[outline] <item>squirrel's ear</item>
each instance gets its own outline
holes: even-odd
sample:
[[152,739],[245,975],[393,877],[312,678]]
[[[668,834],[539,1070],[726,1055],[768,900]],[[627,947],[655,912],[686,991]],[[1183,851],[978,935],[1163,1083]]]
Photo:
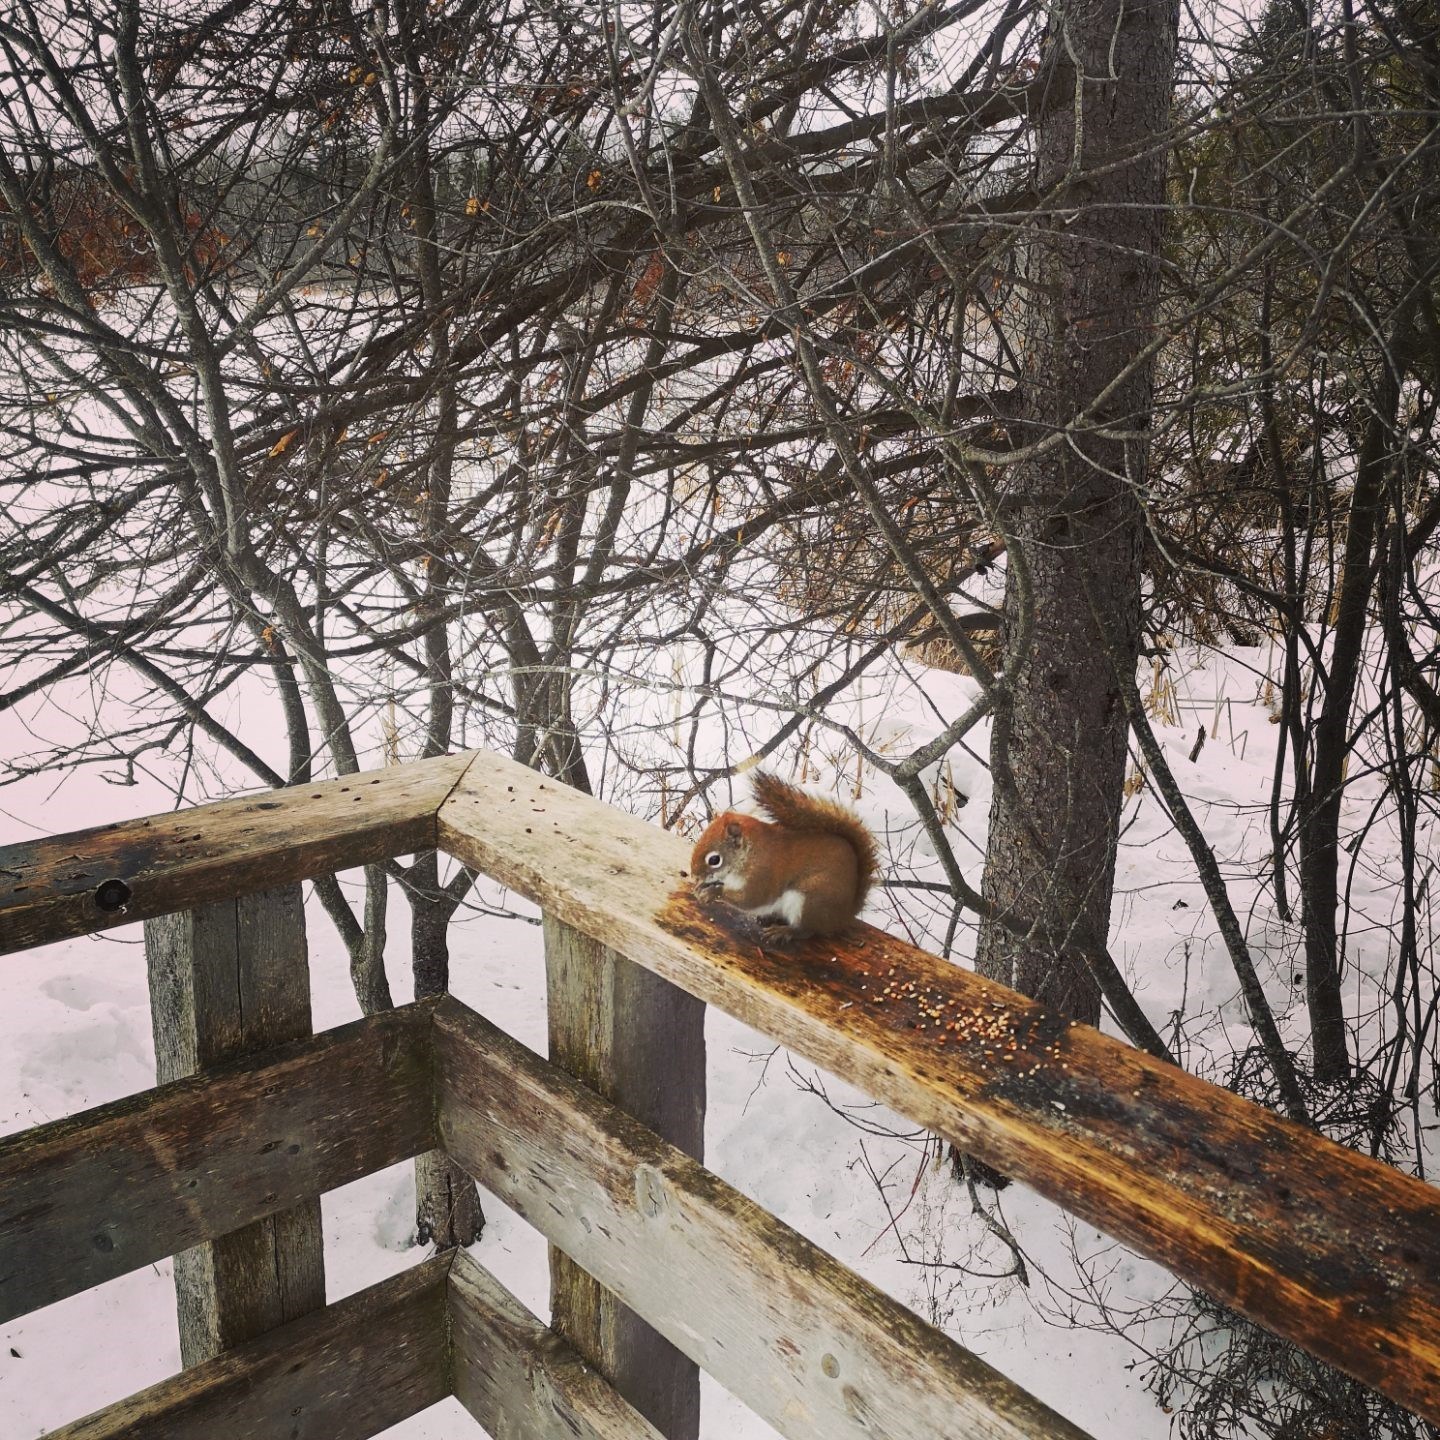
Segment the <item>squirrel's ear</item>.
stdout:
[[741,837],[742,831],[738,823],[732,821],[726,824],[726,833],[728,838],[737,840]]

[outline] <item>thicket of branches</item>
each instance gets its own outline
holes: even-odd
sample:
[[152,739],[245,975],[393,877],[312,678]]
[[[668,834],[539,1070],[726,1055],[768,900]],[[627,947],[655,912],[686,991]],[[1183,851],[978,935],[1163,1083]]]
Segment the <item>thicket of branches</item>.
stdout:
[[[1429,898],[1440,706],[1432,560],[1440,509],[1432,431],[1439,373],[1436,128],[1440,46],[1433,6],[1272,3],[1258,14],[1105,3],[651,3],[240,0],[207,8],[17,1],[0,20],[0,704],[33,718],[34,748],[4,759],[4,779],[91,765],[114,775],[157,766],[195,794],[212,765],[272,786],[482,743],[675,823],[699,818],[717,779],[805,737],[840,765],[861,757],[901,785],[945,875],[894,892],[940,945],[981,915],[980,964],[1091,1019],[1104,1007],[1136,1044],[1184,1059],[1183,1035],[1144,1012],[1105,946],[1127,739],[1191,845],[1258,1037],[1251,1093],[1322,1124],[1345,1095],[1368,1097],[1357,1139],[1421,1165],[1420,1118],[1437,1096],[1437,988]],[[1134,663],[1186,644],[1271,646],[1278,727],[1267,887],[1276,914],[1301,926],[1305,1016],[1277,1017],[1218,868],[1153,737]],[[361,893],[319,883],[368,1011],[391,1003],[383,959],[391,879],[403,885],[419,994],[446,987],[451,919],[479,900],[431,854],[368,871]],[[975,676],[975,703],[912,754],[884,753],[831,705],[910,644]],[[1401,854],[1399,915],[1379,1013],[1357,1012],[1345,983],[1349,877],[1389,853]],[[984,722],[998,807],[984,884],[945,828],[934,768]],[[422,1184],[421,1232],[466,1239],[480,1223],[461,1178],[438,1171]],[[84,686],[123,699],[126,718],[57,723]],[[1369,815],[1346,808],[1345,787],[1363,773],[1383,781]]]

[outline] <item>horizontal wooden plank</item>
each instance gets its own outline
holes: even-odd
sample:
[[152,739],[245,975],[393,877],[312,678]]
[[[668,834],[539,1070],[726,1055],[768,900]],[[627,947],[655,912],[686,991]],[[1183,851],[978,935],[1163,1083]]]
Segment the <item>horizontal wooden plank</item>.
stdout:
[[440,845],[581,930],[739,1018],[1155,1259],[1225,1303],[1440,1424],[1440,1191],[1083,1026],[1074,1026],[1022,996],[866,926],[841,943],[812,940],[785,952],[765,952],[720,928],[688,893],[686,847],[679,839],[497,756],[480,755],[439,814]]
[[374,1017],[243,1060],[0,1141],[0,1320],[8,1320],[261,1218],[434,1147],[430,1004],[423,1003]]
[[449,1277],[449,1305],[454,1393],[487,1434],[513,1440],[663,1440],[659,1433],[603,1379],[463,1250],[456,1253]]
[[435,845],[436,808],[464,773],[471,756],[462,753],[320,783],[284,789],[0,848],[0,954],[275,886]]
[[322,1310],[318,1310],[48,1435],[47,1440],[257,1440],[366,1440],[449,1395],[445,1286],[451,1257],[447,1252]]
[[895,1440],[949,1440],[958,1433],[993,1440],[1079,1440],[1083,1433],[620,1110],[500,1032],[457,1001],[446,998],[435,1010],[441,1142],[453,1159],[790,1440],[871,1440],[881,1432]]

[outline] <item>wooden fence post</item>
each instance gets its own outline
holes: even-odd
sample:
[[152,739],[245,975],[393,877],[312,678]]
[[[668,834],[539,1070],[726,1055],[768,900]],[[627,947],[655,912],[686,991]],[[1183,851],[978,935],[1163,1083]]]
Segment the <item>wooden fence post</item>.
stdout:
[[[182,1078],[237,1057],[266,1050],[311,1033],[310,985],[301,887],[297,884],[145,921],[145,939],[159,1084]],[[182,1362],[190,1367],[325,1304],[321,1203],[318,1196],[217,1239],[176,1254],[174,1264]]]
[[[702,1160],[705,1099],[704,1003],[547,914],[544,918],[550,1060],[697,1160]],[[699,1376],[697,1367],[559,1250],[550,1249],[552,1326],[669,1440],[696,1440],[699,1422]]]

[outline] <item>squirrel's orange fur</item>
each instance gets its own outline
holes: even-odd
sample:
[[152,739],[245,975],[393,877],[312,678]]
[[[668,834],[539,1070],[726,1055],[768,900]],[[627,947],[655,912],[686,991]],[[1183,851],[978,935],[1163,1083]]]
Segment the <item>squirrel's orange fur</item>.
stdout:
[[796,938],[812,934],[829,935],[845,929],[859,913],[877,872],[876,842],[870,831],[851,811],[830,800],[814,797],[770,774],[757,771],[752,781],[756,801],[772,820],[768,821],[730,811],[717,816],[701,835],[692,853],[691,872],[700,893],[713,893],[755,920],[781,922]]

